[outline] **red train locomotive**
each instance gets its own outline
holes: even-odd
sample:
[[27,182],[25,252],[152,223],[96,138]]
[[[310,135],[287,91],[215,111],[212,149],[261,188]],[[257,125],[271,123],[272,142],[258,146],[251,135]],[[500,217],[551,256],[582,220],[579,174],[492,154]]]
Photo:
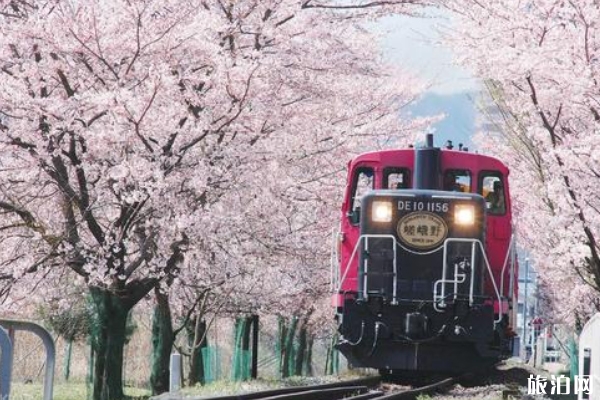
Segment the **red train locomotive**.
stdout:
[[517,288],[507,167],[497,159],[460,150],[434,148],[432,135],[428,135],[425,148],[381,151],[360,155],[349,163],[348,179],[342,210],[341,232],[337,236],[338,265],[334,269],[334,298],[340,333],[338,348],[354,366],[376,368],[385,373],[408,371],[462,372],[479,368],[511,353],[513,310]]

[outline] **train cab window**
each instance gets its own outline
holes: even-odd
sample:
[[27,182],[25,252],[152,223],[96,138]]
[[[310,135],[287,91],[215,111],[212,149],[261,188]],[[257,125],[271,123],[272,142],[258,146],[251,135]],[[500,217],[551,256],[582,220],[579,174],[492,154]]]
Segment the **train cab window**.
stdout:
[[480,187],[481,194],[485,199],[487,212],[494,215],[500,215],[505,214],[506,210],[505,191],[502,176],[499,172],[485,172],[481,174]]
[[444,174],[444,182],[443,189],[447,191],[465,192],[466,193],[471,192],[471,174],[469,170],[446,170]]
[[410,188],[410,171],[405,168],[397,168],[394,167],[390,168],[385,168],[383,172],[383,189],[405,189]]
[[355,172],[355,176],[353,178],[351,204],[351,209],[348,215],[352,224],[358,224],[360,220],[360,216],[361,200],[363,196],[374,188],[374,172],[372,168],[362,167]]

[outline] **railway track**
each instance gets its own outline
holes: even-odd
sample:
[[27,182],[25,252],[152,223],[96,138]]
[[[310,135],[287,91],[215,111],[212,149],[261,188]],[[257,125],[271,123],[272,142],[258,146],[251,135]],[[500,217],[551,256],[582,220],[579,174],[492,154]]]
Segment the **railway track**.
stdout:
[[[348,400],[411,400],[416,399],[418,395],[431,393],[447,389],[453,386],[460,378],[447,378],[421,387],[396,389],[382,389],[382,382],[380,376],[375,376],[347,381],[318,385],[284,388],[249,393],[214,397],[201,397],[202,400],[339,400],[343,399]],[[201,400],[198,397],[183,397],[172,394],[166,394],[153,398],[157,400]]]
[[296,387],[281,388],[243,394],[205,398],[204,400],[282,400],[332,400],[344,398],[355,394],[366,393],[370,387],[378,385],[381,381],[380,376],[375,376],[358,379],[333,383]]
[[[378,397],[374,397],[374,399],[381,400],[414,400],[420,395],[425,394],[429,394],[449,389],[455,385],[462,377],[450,377],[422,386],[414,388],[395,391],[391,393],[383,394]],[[357,400],[361,399],[353,399]]]

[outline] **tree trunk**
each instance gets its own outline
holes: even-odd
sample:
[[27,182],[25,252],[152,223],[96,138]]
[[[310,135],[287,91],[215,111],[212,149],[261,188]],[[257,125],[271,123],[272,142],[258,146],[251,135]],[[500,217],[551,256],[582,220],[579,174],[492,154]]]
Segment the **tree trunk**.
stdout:
[[63,373],[65,381],[66,382],[68,382],[70,377],[70,371],[72,355],[73,340],[71,339],[67,341],[67,346],[65,350],[65,359],[63,367]]
[[312,361],[312,355],[314,340],[314,336],[311,334],[308,339],[307,346],[307,350],[305,360],[305,367],[304,365],[305,370],[304,372],[305,376],[313,376]]
[[208,346],[206,335],[206,323],[198,314],[195,319],[190,321],[187,328],[188,342],[191,350],[190,353],[190,366],[188,378],[189,385],[192,386],[199,384],[204,385],[206,381],[202,350]]
[[295,353],[296,357],[295,358],[295,371],[294,375],[301,376],[303,375],[303,368],[305,361],[306,350],[307,338],[307,332],[306,325],[303,324],[299,332],[298,339],[298,344],[297,349]]
[[326,356],[324,372],[325,375],[331,375],[331,360],[332,354],[331,349],[328,344],[326,352]]
[[326,375],[331,375],[339,373],[339,355],[337,349],[335,348],[335,344],[337,341],[337,334],[338,333],[334,334],[329,343],[327,353],[325,372]]
[[152,361],[150,381],[153,396],[169,391],[169,384],[170,356],[174,341],[174,335],[168,295],[163,293],[157,288],[155,292],[156,303],[154,309],[152,328]]
[[94,375],[93,400],[124,400],[123,385],[123,354],[126,336],[127,317],[131,308],[124,305],[121,299],[114,294],[104,289],[96,287],[90,288],[97,314],[97,322],[92,333],[95,356]]
[[87,394],[86,396],[86,400],[90,400],[90,394],[94,393],[93,392],[94,372],[95,356],[93,332],[89,337],[88,341],[89,345],[89,356],[88,369],[86,379],[86,390]]
[[293,371],[292,367],[294,366],[293,359],[294,361],[294,355],[293,342],[298,322],[298,317],[293,317],[287,332],[284,349],[283,350],[283,356],[282,369],[281,373],[282,377],[289,377]]
[[287,329],[284,317],[278,316],[278,337],[276,341],[276,347],[277,367],[277,371],[279,371],[279,376],[283,378],[283,356],[284,352],[285,340],[287,333]]

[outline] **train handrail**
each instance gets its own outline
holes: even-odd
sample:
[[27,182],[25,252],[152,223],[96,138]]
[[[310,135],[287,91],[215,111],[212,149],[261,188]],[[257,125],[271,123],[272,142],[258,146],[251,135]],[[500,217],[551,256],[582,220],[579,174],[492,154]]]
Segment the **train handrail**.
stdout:
[[513,273],[514,275],[514,269],[515,267],[513,257],[513,252],[517,249],[513,249],[515,240],[514,234],[512,234],[510,239],[509,246],[506,253],[501,274],[500,291],[503,295],[504,291],[504,280],[505,272],[509,262],[509,255],[511,259],[510,265],[511,263],[511,278],[510,276],[511,283],[514,278]]
[[[454,279],[450,280],[444,279],[437,280],[434,284],[434,300],[432,305],[435,311],[440,312],[445,311],[440,307],[445,307],[444,297],[441,297],[442,303],[440,306],[437,301],[435,300],[437,296],[438,289],[437,289],[439,285],[444,285],[447,283],[454,283],[455,285],[454,299],[458,298],[457,297],[456,288],[458,284],[464,283],[466,279],[466,275],[463,273],[458,273],[456,263],[455,266],[455,272]],[[472,303],[472,293],[471,291],[470,302],[470,306]],[[472,281],[472,273],[471,275],[471,283]]]
[[358,239],[351,255],[350,259],[346,265],[346,267],[342,276],[340,280],[337,288],[335,292],[336,293],[340,293],[341,289],[341,287],[343,284],[346,278],[351,266],[358,248],[361,242],[361,237],[359,237],[359,241]]
[[[445,292],[445,284],[442,285],[442,292],[441,296],[438,296],[436,291],[438,282],[446,280],[447,264],[447,247],[449,242],[467,243],[471,243],[471,265],[473,265],[474,261],[475,246],[478,245],[481,251],[485,265],[490,276],[493,287],[500,307],[502,306],[502,299],[497,286],[488,258],[483,245],[481,241],[477,239],[461,238],[447,238],[444,242],[443,262],[442,279],[437,281],[434,286],[434,305],[438,302],[437,298],[441,298],[441,304],[437,307],[445,307],[445,301],[446,297]],[[470,294],[470,305],[473,301],[473,268],[471,271]],[[493,321],[498,324],[502,318],[502,313],[498,311],[498,318]],[[453,283],[456,279],[452,281],[448,280],[444,283]]]
[[[456,276],[458,273],[458,266],[459,265],[455,264],[454,280],[446,280],[447,262],[447,242],[454,240],[453,238],[449,238],[444,241],[443,248],[443,264],[442,279],[443,283],[454,283],[454,301],[457,297],[458,283],[462,283],[465,281],[457,281]],[[472,306],[474,301],[474,295],[473,297],[474,288],[473,273],[470,273],[469,292],[469,305]],[[473,242],[471,245],[471,269],[473,268],[475,261],[475,245]],[[441,297],[442,301],[442,307],[445,307],[445,284],[442,287],[442,293]],[[436,296],[437,280],[434,289],[434,309],[437,302],[436,300]]]
[[[397,242],[395,236],[390,234],[367,234],[360,236],[365,238],[365,251],[369,250],[368,244],[370,238],[391,239],[393,243],[393,265],[392,300],[391,304],[396,306],[397,302],[397,246]],[[365,300],[368,299],[368,258],[365,258],[365,264],[363,268],[363,292],[362,294]]]
[[[368,238],[387,238],[392,240],[394,245],[393,246],[394,255],[393,264],[393,270],[394,278],[393,283],[392,304],[397,304],[397,273],[398,275],[397,266],[397,246],[398,244],[395,237],[390,234],[364,234],[359,236],[350,258],[346,265],[346,267],[337,287],[335,293],[340,293],[343,284],[345,280],[359,248],[364,239],[367,239],[365,250],[368,250]],[[368,281],[366,272],[368,272],[368,267],[366,271],[363,268],[363,284],[366,289]],[[367,296],[363,292],[362,294],[366,300]],[[360,277],[357,277],[358,280]]]
[[[445,299],[445,285],[442,285],[442,296],[436,296],[438,282],[443,283],[455,283],[455,287],[458,283],[462,283],[465,281],[447,280],[445,279],[447,268],[447,247],[449,242],[460,242],[472,244],[471,256],[472,264],[475,258],[475,246],[478,245],[481,251],[486,268],[489,275],[498,301],[499,307],[502,305],[502,297],[499,291],[486,253],[483,245],[481,241],[477,239],[459,238],[448,238],[444,241],[443,248],[443,279],[436,281],[434,285],[434,295],[433,301],[435,309],[438,302],[437,298],[441,297],[443,308]],[[392,240],[394,244],[394,248],[393,275],[394,273],[393,287],[392,304],[397,304],[397,246],[399,245],[395,237],[390,234],[364,234],[359,236],[350,258],[347,263],[335,293],[339,293],[350,269],[352,263],[360,246],[364,239],[367,239],[365,250],[368,250],[368,238],[388,238]],[[471,272],[469,295],[469,302],[471,306],[474,301],[474,286],[473,275]],[[367,289],[368,277],[368,263],[363,270],[363,287]],[[502,313],[498,312],[498,318],[494,320],[496,324],[501,321]],[[361,294],[366,300],[368,296],[365,290]],[[456,298],[457,294],[455,289],[454,297]]]
[[337,241],[339,237],[340,232],[333,228],[332,231],[332,242],[330,262],[330,292],[334,294],[334,289],[339,280],[339,268],[337,248]]

